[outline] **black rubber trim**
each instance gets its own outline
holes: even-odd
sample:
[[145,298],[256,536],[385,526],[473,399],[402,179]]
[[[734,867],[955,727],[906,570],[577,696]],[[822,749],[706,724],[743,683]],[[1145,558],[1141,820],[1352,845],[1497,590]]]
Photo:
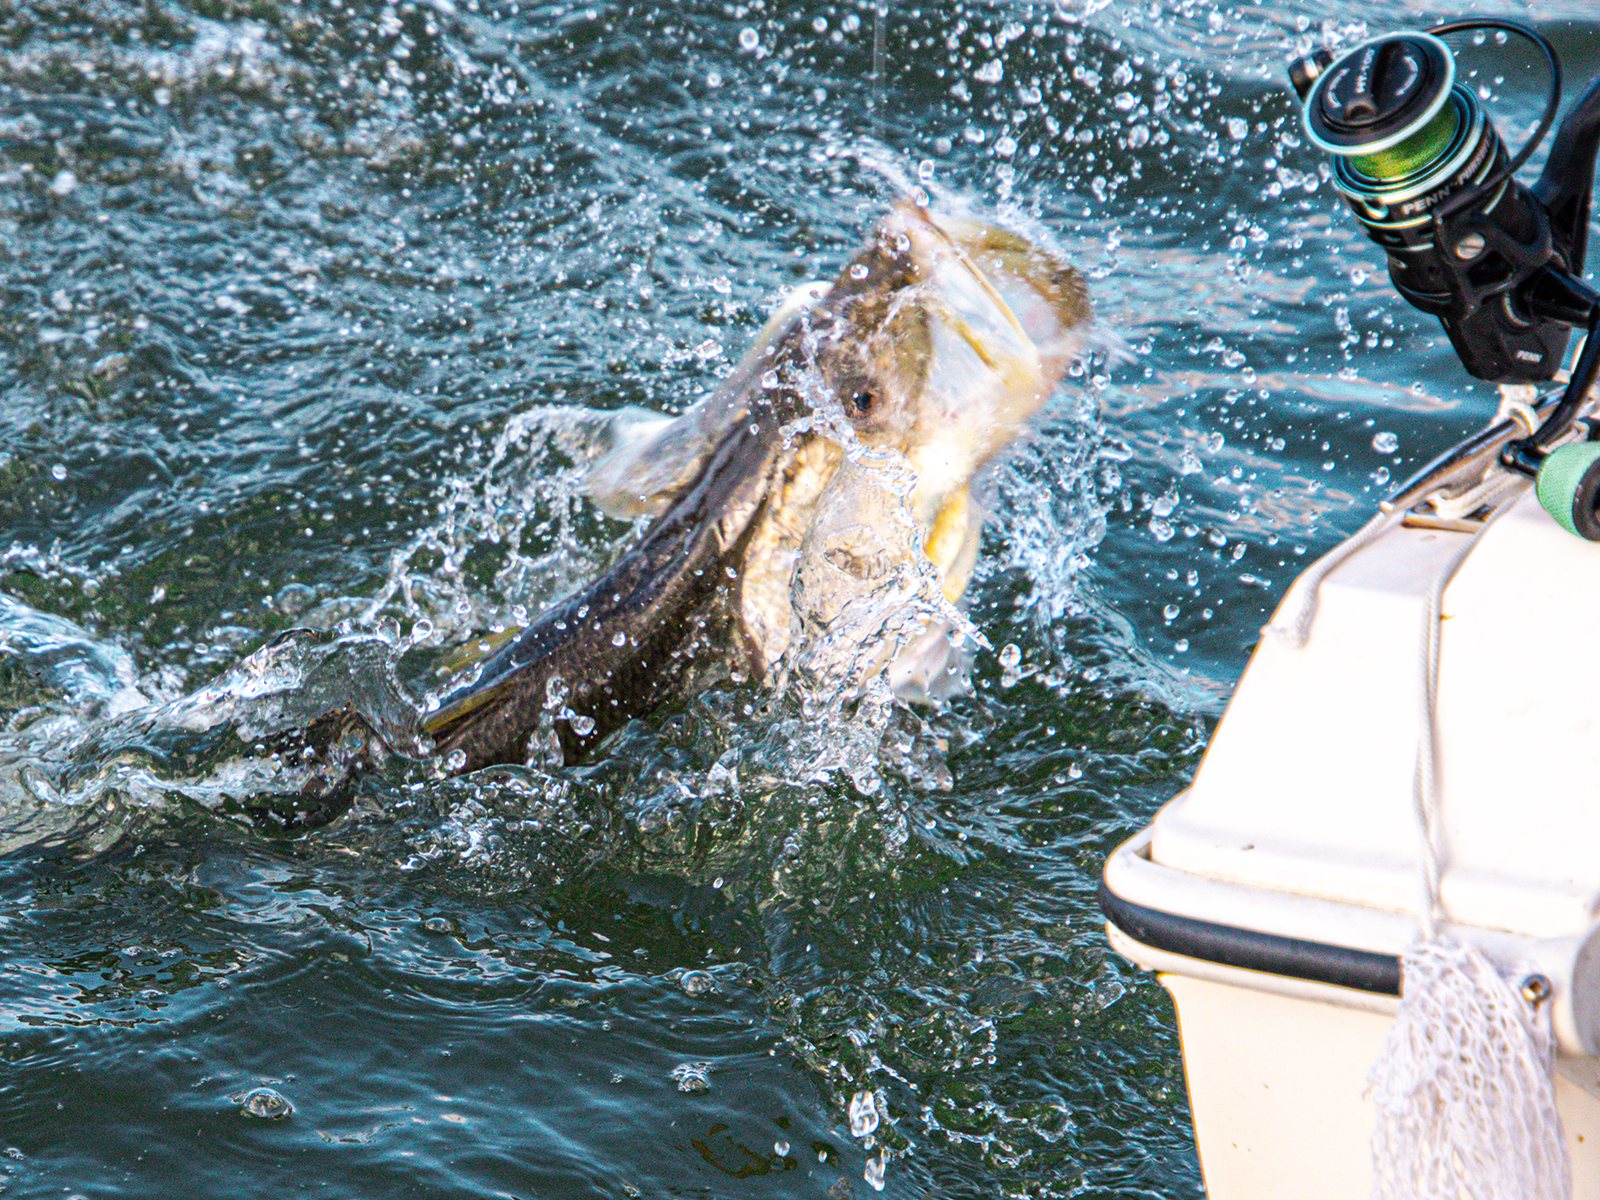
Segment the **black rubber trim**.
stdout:
[[1397,956],[1261,932],[1182,916],[1133,903],[1114,893],[1102,877],[1099,888],[1099,904],[1108,920],[1134,940],[1159,950],[1217,964],[1334,985],[1372,993],[1399,996],[1402,970]]

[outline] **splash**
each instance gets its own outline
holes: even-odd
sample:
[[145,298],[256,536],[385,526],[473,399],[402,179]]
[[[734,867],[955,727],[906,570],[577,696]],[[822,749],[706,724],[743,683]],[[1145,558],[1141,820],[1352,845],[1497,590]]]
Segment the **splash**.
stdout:
[[[617,414],[560,406],[530,409],[513,415],[496,435],[481,465],[464,476],[450,475],[439,486],[435,518],[390,557],[387,579],[357,618],[368,629],[387,619],[409,626],[408,641],[414,647],[460,646],[483,634],[493,637],[528,626],[532,615],[600,570],[616,548],[594,540],[596,522],[582,488],[583,469],[619,437]],[[454,660],[446,658],[438,673],[447,677]]]
[[[141,811],[160,817],[186,802],[279,828],[325,824],[346,809],[358,775],[380,769],[394,750],[421,758],[429,751],[419,732],[419,711],[394,674],[398,648],[372,636],[324,640],[304,630],[275,638],[203,688],[163,703],[147,702],[129,685],[113,695],[115,703],[51,712],[47,706],[17,714],[0,738],[0,846],[7,852],[40,843],[91,839],[97,850],[133,828]],[[125,667],[126,656],[81,638],[72,644],[115,668]],[[38,641],[20,656],[30,666],[50,661],[59,640]],[[72,693],[80,701],[105,689],[91,686]],[[81,671],[64,677],[76,684]]]

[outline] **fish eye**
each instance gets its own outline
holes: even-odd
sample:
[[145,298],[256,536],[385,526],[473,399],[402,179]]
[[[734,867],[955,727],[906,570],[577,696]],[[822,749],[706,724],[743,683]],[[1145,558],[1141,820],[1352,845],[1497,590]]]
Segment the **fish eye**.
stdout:
[[847,399],[844,406],[846,414],[852,420],[864,419],[872,414],[878,406],[878,395],[873,389],[863,388]]

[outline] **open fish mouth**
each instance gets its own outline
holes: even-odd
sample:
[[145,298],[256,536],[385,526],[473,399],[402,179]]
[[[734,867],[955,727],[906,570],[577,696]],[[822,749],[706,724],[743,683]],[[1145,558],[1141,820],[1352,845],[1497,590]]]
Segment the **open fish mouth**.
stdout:
[[983,514],[972,493],[973,480],[1024,430],[1079,352],[1091,317],[1082,278],[1055,255],[1010,230],[901,203],[830,285],[799,288],[769,321],[721,388],[674,419],[627,413],[614,422],[615,447],[588,474],[589,495],[612,515],[653,518],[636,543],[611,569],[494,650],[428,717],[425,725],[453,770],[549,756],[577,759],[615,727],[671,698],[729,675],[759,680],[791,664],[814,683],[845,691],[884,671],[899,694],[912,699],[936,697],[959,682],[948,635],[977,557]]

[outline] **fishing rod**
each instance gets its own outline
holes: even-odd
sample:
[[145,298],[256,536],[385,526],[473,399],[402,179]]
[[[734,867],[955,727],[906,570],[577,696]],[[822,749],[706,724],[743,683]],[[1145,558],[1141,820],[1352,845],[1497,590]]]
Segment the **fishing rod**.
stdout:
[[[1559,56],[1546,37],[1524,24],[1500,19],[1471,19],[1375,38],[1336,58],[1324,48],[1291,63],[1288,76],[1302,102],[1303,123],[1311,142],[1334,157],[1334,183],[1371,239],[1385,249],[1392,284],[1412,306],[1438,317],[1465,368],[1476,377],[1496,383],[1535,383],[1553,380],[1564,359],[1573,328],[1587,335],[1564,391],[1536,427],[1504,445],[1498,460],[1507,470],[1535,479],[1539,500],[1564,527],[1588,540],[1600,542],[1600,422],[1590,422],[1585,440],[1565,441],[1600,370],[1600,293],[1582,280],[1600,129],[1600,77],[1591,82],[1560,123],[1542,174],[1530,188],[1514,177],[1549,133],[1560,105],[1562,74]],[[1550,74],[1546,101],[1535,131],[1513,156],[1475,95],[1457,79],[1455,57],[1444,36],[1471,30],[1500,30],[1530,41],[1542,52]]]

